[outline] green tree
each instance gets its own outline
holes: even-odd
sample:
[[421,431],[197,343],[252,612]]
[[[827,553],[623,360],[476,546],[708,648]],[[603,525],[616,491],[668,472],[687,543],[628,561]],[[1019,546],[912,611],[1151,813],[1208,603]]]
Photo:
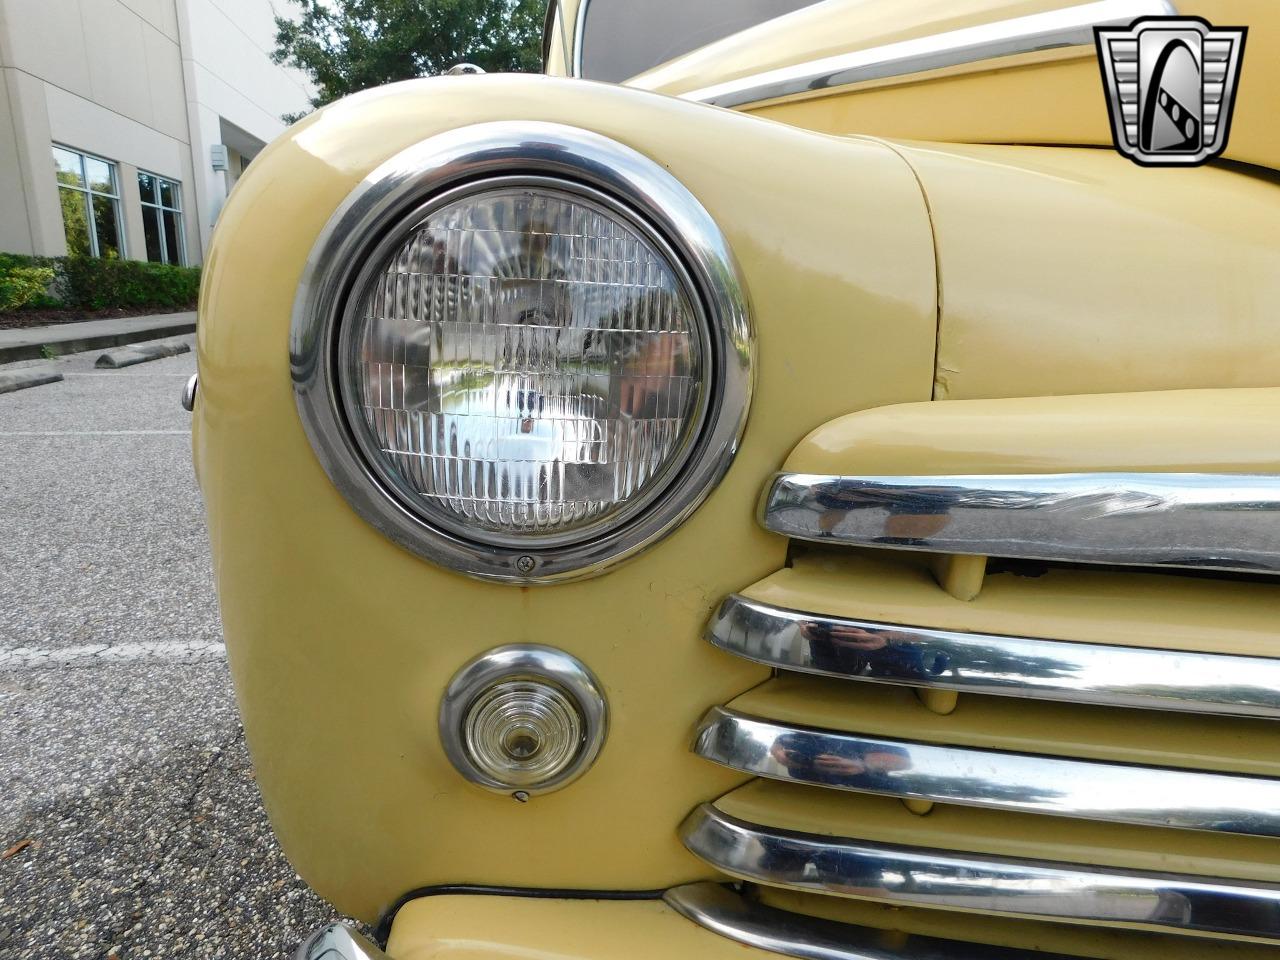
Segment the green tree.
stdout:
[[472,62],[489,72],[536,71],[540,68],[540,49],[545,0],[287,0],[299,9],[296,18],[276,17],[275,62],[295,66],[310,76],[317,89],[311,105],[318,107],[351,93],[391,82],[441,73],[460,62]]

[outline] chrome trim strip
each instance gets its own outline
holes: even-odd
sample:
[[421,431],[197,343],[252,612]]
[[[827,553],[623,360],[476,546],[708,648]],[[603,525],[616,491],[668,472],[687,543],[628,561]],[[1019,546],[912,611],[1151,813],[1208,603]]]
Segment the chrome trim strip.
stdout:
[[926,743],[804,727],[747,715],[726,707],[713,707],[700,723],[692,749],[697,755],[730,768],[762,777],[835,789],[1072,818],[1280,838],[1280,779],[1078,759]]
[[1280,885],[1163,873],[1143,874],[1095,866],[1020,859],[807,834],[747,823],[704,803],[680,827],[681,840],[692,853],[731,876],[780,887],[906,905],[967,910],[981,913],[1116,923],[1158,929],[1219,933],[1272,940],[1280,940]]
[[340,923],[331,923],[316,930],[298,947],[293,956],[293,960],[390,960],[387,954],[359,933]]
[[1075,45],[1094,47],[1094,27],[1126,26],[1140,17],[1177,15],[1171,0],[1096,0],[1092,2],[906,40],[787,66],[697,89],[679,96],[721,107],[735,107],[751,103],[874,80],[891,78],[1013,55]]
[[198,374],[193,373],[186,382],[182,393],[181,402],[182,408],[188,413],[193,412],[198,388]]
[[[513,644],[495,648],[477,656],[461,667],[449,682],[439,709],[439,729],[443,748],[451,763],[467,780],[494,791],[510,794],[540,795],[562,788],[585,773],[598,757],[608,734],[608,706],[599,681],[586,665],[568,653],[549,646],[534,644]],[[539,680],[553,684],[569,696],[577,706],[583,727],[582,742],[572,763],[552,779],[536,785],[515,785],[496,780],[476,765],[465,743],[464,729],[470,707],[483,692],[500,681],[517,678]]]
[[[889,934],[886,930],[841,922],[790,912],[753,901],[717,883],[699,882],[672,888],[664,894],[664,901],[677,912],[707,930],[750,947],[803,960],[1029,960],[1025,950],[947,940],[910,934]],[[1035,960],[1072,960],[1061,954],[1036,953]]]
[[583,44],[588,4],[591,0],[580,0],[575,13],[575,21],[573,31],[573,45],[571,69],[570,76],[574,78],[582,78],[582,64]]
[[1214,569],[1247,572],[1280,572],[1280,476],[1259,474],[1149,473],[1097,473],[949,476],[840,476],[781,473],[774,478],[762,502],[760,520],[768,530],[794,538],[851,545],[1059,561]]
[[1117,646],[957,631],[850,619],[777,607],[734,594],[725,599],[707,626],[705,638],[724,651],[781,669],[836,678],[945,689],[982,694],[1210,714],[1280,718],[1280,659]]
[[[357,514],[387,537],[427,560],[480,579],[519,583],[544,583],[592,577],[668,535],[700,506],[728,470],[744,432],[751,397],[754,337],[743,280],[725,236],[699,201],[659,163],[632,148],[588,130],[542,121],[497,121],[461,127],[428,138],[396,154],[366,176],[330,217],[309,254],[293,305],[289,349],[295,400],[304,429],[326,474]],[[558,544],[492,545],[433,524],[415,499],[388,482],[385,469],[367,457],[345,412],[342,385],[334,360],[352,290],[376,267],[376,254],[418,223],[414,216],[451,188],[474,190],[511,176],[553,181],[557,187],[603,198],[623,217],[670,248],[680,276],[688,275],[702,330],[710,342],[709,398],[701,432],[681,468],[640,513],[586,539]]]

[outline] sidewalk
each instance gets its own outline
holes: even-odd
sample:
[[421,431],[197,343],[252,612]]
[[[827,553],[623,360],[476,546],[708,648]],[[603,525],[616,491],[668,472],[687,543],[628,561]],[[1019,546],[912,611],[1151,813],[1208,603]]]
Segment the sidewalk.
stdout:
[[195,311],[128,318],[112,318],[21,329],[0,330],[0,364],[44,357],[47,352],[60,355],[191,333],[195,330],[196,316]]

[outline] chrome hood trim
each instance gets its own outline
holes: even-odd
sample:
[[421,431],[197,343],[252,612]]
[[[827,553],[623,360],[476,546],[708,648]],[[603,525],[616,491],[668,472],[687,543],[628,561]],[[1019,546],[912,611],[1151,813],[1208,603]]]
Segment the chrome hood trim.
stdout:
[[1066,46],[1094,45],[1093,27],[1126,26],[1140,17],[1177,15],[1171,0],[1097,0],[1087,3],[901,41],[787,66],[697,89],[680,95],[684,98],[729,108],[796,94],[820,91],[866,81],[884,79]]

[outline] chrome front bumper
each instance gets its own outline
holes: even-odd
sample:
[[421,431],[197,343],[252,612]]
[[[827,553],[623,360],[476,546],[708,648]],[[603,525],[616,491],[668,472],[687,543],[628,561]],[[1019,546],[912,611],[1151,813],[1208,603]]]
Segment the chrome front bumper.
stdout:
[[293,960],[389,960],[388,955],[362,935],[341,923],[331,923],[320,928],[310,935],[295,952]]

